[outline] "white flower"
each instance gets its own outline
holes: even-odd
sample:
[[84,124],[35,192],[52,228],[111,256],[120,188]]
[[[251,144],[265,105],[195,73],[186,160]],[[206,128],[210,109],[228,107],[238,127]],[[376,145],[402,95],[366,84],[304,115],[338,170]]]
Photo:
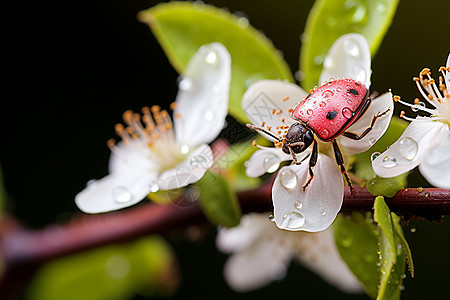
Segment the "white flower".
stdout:
[[[334,220],[341,207],[344,194],[344,183],[342,173],[334,159],[320,152],[314,171],[314,177],[306,189],[301,189],[309,178],[308,169],[308,159],[298,165],[294,164],[280,169],[273,185],[272,193],[275,221],[276,225],[282,229],[298,231],[300,230],[314,232],[323,230],[329,227]],[[244,95],[242,102],[242,106],[248,117],[253,124],[263,127],[273,135],[282,138],[289,126],[296,122],[291,115],[294,108],[307,94],[304,90],[294,84],[272,80],[262,80],[250,86]],[[370,66],[370,49],[364,37],[358,34],[348,34],[339,38],[332,46],[324,62],[324,69],[320,77],[320,81],[341,78],[349,78],[359,81],[369,88],[371,71]],[[363,138],[356,141],[341,135],[336,139],[341,149],[345,154],[350,155],[366,151],[383,135],[389,124],[393,111],[392,93],[388,92],[373,100],[366,112],[359,120],[349,127],[347,131],[360,134],[369,126],[373,117],[379,113],[388,112],[377,119],[372,130]],[[279,142],[275,142],[276,148],[262,148],[257,150],[247,163],[247,175],[251,177],[259,176],[267,172],[275,172],[282,161],[291,160],[291,156],[284,153]],[[333,155],[330,150],[330,142],[324,143],[320,142],[319,147],[321,152]],[[298,163],[306,158],[311,152],[310,148],[296,156]],[[268,140],[275,140],[267,134],[263,134]]]
[[317,233],[299,232],[294,233],[280,230],[267,221],[267,214],[254,213],[243,216],[239,226],[230,229],[220,228],[216,242],[219,249],[227,253],[233,253],[226,263],[224,269],[224,276],[230,287],[237,291],[247,291],[259,288],[268,284],[272,281],[283,277],[292,259],[295,258],[302,264],[318,274],[326,281],[347,292],[362,292],[362,287],[341,258],[334,241],[334,236],[331,228]]
[[228,108],[229,87],[231,71],[231,58],[224,46],[217,43],[202,46],[189,62],[179,86],[180,91],[177,96],[174,111],[174,124],[166,111],[161,111],[159,107],[144,108],[142,117],[129,111],[124,114],[125,129],[121,124],[116,125],[116,130],[122,141],[116,145],[112,142],[108,143],[112,151],[109,163],[110,174],[103,178],[90,184],[75,197],[76,204],[83,211],[89,213],[97,213],[120,209],[134,204],[142,200],[147,194],[161,190],[171,190],[198,181],[213,164],[213,157],[211,149],[207,144],[215,139],[223,127]]
[[[414,120],[404,116],[404,112],[400,115],[411,122],[398,140],[372,162],[373,168],[376,174],[382,177],[393,177],[399,175],[408,171],[419,165],[419,169],[422,175],[433,185],[441,188],[450,189],[450,132],[449,128],[450,124],[450,53],[447,58],[446,67],[441,67],[439,71],[443,73],[439,80],[439,86],[436,85],[435,81],[431,76],[430,69],[424,69],[420,72],[419,77],[414,78],[418,88],[425,101],[423,102],[416,98],[413,105],[400,100],[398,102],[411,107],[414,112],[420,111],[430,114],[430,117],[418,116]],[[431,108],[427,107],[425,103],[429,104]]]

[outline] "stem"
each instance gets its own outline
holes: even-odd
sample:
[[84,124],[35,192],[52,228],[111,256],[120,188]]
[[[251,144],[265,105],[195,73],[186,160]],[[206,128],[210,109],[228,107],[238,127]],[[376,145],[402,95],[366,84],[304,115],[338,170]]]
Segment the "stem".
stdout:
[[[27,230],[21,227],[10,217],[5,216],[0,224],[0,257],[5,266],[5,272],[0,282],[0,293],[19,287],[18,280],[24,280],[24,273],[30,276],[36,268],[44,263],[57,258],[108,244],[129,241],[145,235],[164,233],[172,229],[185,227],[205,220],[203,213],[198,205],[183,208],[175,205],[161,205],[150,203],[130,208],[122,211],[96,215],[83,215],[75,217],[71,222],[63,225],[51,225],[44,229],[35,231]],[[429,188],[422,190],[411,188],[399,191],[393,198],[384,198],[387,204],[394,213],[426,217],[433,217],[450,214],[450,191],[441,189]],[[243,212],[267,212],[272,210],[271,195],[272,182],[268,182],[255,190],[239,192],[238,196]],[[346,187],[342,211],[346,212],[358,210],[363,211],[371,211],[375,197],[364,188],[356,186],[354,194]]]

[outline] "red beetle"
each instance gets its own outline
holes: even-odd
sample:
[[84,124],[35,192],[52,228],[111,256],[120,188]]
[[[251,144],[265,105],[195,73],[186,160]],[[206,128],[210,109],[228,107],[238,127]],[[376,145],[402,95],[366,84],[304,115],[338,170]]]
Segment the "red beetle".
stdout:
[[359,135],[344,131],[361,118],[368,108],[375,94],[370,96],[367,88],[362,84],[352,79],[341,79],[328,82],[318,88],[301,100],[292,113],[292,117],[299,122],[292,124],[283,138],[281,139],[268,131],[253,125],[248,125],[249,128],[256,129],[269,135],[282,144],[282,151],[287,154],[291,154],[295,163],[300,164],[295,155],[305,151],[313,142],[313,148],[309,162],[309,171],[310,177],[303,187],[304,191],[314,177],[313,169],[317,162],[318,154],[318,146],[314,136],[325,142],[332,142],[336,161],[345,177],[353,194],[353,189],[347,172],[344,165],[343,156],[335,139],[341,134],[349,139],[359,140],[368,134],[372,129],[377,118],[381,117],[389,111],[389,109],[372,117],[371,125]]

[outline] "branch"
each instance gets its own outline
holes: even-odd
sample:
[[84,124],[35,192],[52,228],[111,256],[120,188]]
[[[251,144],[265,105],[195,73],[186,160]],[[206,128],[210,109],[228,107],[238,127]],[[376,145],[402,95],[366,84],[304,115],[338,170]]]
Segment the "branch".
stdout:
[[[44,229],[35,231],[26,230],[20,226],[10,217],[4,217],[0,225],[0,251],[5,267],[5,272],[0,282],[0,291],[4,291],[21,285],[16,280],[23,279],[26,273],[31,274],[36,268],[44,263],[57,258],[108,244],[129,241],[145,235],[156,234],[162,234],[174,228],[181,228],[206,220],[198,204],[184,209],[180,206],[149,203],[120,211],[97,215],[83,215],[77,216],[69,223],[62,225],[52,225]],[[393,198],[385,198],[386,202],[392,211],[400,214],[427,217],[450,215],[450,191],[441,189],[432,188],[420,190],[412,188],[399,191]],[[272,210],[271,193],[272,182],[268,182],[254,190],[239,192],[238,196],[243,212],[267,212]],[[356,187],[353,195],[346,186],[342,212],[356,211],[371,211],[375,197],[364,188]]]

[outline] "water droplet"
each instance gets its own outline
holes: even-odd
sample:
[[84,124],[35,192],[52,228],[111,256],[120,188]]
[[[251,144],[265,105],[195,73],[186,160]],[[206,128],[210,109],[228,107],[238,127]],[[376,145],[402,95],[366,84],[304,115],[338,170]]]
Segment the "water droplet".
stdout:
[[275,222],[275,218],[273,214],[271,214],[268,216],[269,220],[269,221],[274,222]]
[[345,118],[349,119],[352,118],[353,114],[351,110],[349,108],[345,107],[342,110],[342,114]]
[[372,137],[369,139],[369,143],[372,145],[374,145],[376,142],[377,141],[376,138]]
[[335,18],[331,17],[330,17],[326,20],[326,24],[330,27],[334,27],[337,23]]
[[425,197],[429,197],[430,195],[430,193],[429,192],[425,192]]
[[351,22],[355,23],[356,24],[365,21],[365,20],[367,16],[367,9],[366,5],[365,5],[359,1],[352,0],[348,0],[345,2],[345,6],[349,12]]
[[322,97],[324,98],[328,98],[333,96],[335,94],[330,90],[326,90],[322,93]]
[[178,86],[180,90],[185,91],[187,91],[191,89],[193,84],[191,80],[187,78],[185,78],[180,81]]
[[187,167],[182,166],[180,167],[179,167],[175,170],[179,173],[184,173],[188,171],[189,169]]
[[208,168],[208,160],[205,156],[201,155],[198,155],[191,158],[190,163],[191,168],[196,168],[200,167],[204,168]]
[[266,156],[263,161],[263,167],[266,172],[271,173],[275,172],[278,169],[280,161],[279,157],[273,154],[270,154]]
[[376,265],[379,267],[381,266],[381,263],[379,262],[378,261]]
[[371,154],[371,161],[373,161],[380,155],[382,154],[379,152],[375,152]]
[[394,157],[387,156],[383,158],[383,166],[387,168],[391,168],[397,165],[396,158]]
[[218,56],[215,50],[209,50],[206,55],[205,58],[206,63],[210,64],[211,65],[217,65],[218,60]]
[[401,277],[403,279],[405,279],[407,275],[406,274],[402,274]]
[[292,212],[285,214],[283,217],[283,221],[281,225],[281,227],[282,227],[289,229],[297,229],[302,227],[305,223],[305,219],[303,215],[297,212]]
[[296,71],[298,72],[295,72],[295,79],[300,82],[303,81],[303,80],[305,76],[304,72],[300,71]]
[[194,0],[193,5],[195,9],[200,11],[204,9],[205,5],[206,4],[202,1],[198,0],[196,1],[195,2]]
[[185,144],[183,144],[180,148],[181,155],[182,154],[187,154],[190,150],[189,146],[188,146]]
[[360,55],[360,51],[359,47],[354,41],[350,40],[346,39],[348,40],[345,40],[343,46],[344,50],[348,55],[353,57],[357,57]]
[[414,227],[410,228],[410,232],[413,233],[417,232],[416,231],[416,229],[417,228]]
[[238,19],[238,26],[245,29],[246,28],[249,26],[249,20],[247,18],[243,17],[242,17]]
[[297,186],[298,179],[296,173],[290,169],[284,169],[280,174],[279,176],[281,185],[288,189],[291,189]]
[[312,109],[308,109],[307,112],[308,115],[312,115],[313,114],[313,110]]
[[340,235],[338,241],[341,246],[346,248],[351,246],[353,242],[353,237],[352,235],[348,233],[343,233],[345,234]]
[[215,114],[213,110],[212,110],[209,109],[204,112],[204,119],[209,122],[213,120],[214,120],[215,116]]
[[333,67],[333,59],[329,56],[327,56],[324,61],[324,67],[325,69],[329,69]]
[[408,160],[412,160],[415,158],[418,151],[418,146],[417,142],[413,139],[408,137],[404,137],[399,140],[399,152],[404,158]]
[[322,210],[321,213],[322,216],[325,216],[326,215],[326,211],[324,210]]
[[321,65],[324,59],[324,56],[323,55],[319,55],[314,58],[314,63],[317,65]]
[[154,193],[158,191],[159,189],[159,187],[156,182],[152,182],[150,185],[150,192],[153,192]]
[[131,193],[126,187],[120,186],[119,187],[115,187],[112,192],[114,200],[119,203],[125,203],[131,201],[133,198]]
[[330,133],[329,132],[327,129],[323,129],[321,132],[321,135],[324,137],[328,137]]
[[380,13],[382,13],[386,11],[386,7],[385,4],[381,2],[377,2],[375,6],[375,9]]
[[319,104],[320,107],[324,107],[326,104],[327,103],[323,101],[322,100]]
[[403,285],[400,286],[400,291],[403,291],[407,288]]
[[365,83],[366,79],[366,72],[362,67],[358,66],[354,66],[352,70],[353,75],[353,79],[354,79],[362,83]]
[[299,210],[303,207],[303,203],[299,201],[297,201],[294,203],[294,207]]

